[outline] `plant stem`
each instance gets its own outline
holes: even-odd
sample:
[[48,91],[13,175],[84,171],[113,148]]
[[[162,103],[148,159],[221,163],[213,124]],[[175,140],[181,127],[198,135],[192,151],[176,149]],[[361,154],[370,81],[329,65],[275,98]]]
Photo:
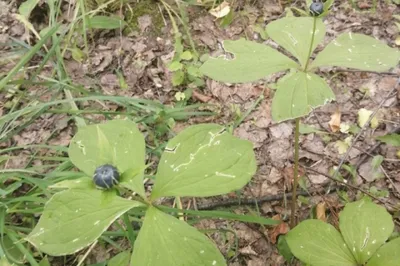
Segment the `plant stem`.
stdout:
[[316,23],[317,19],[318,18],[314,17],[313,24],[313,29],[312,33],[311,42],[308,53],[307,61],[305,66],[304,68],[304,72],[306,72],[309,65],[310,59],[310,58],[312,51],[313,46],[315,37]]
[[291,215],[291,228],[293,228],[296,224],[296,212],[297,196],[298,178],[299,158],[299,137],[300,133],[299,130],[300,122],[300,118],[296,118],[295,123],[296,121],[295,134],[295,139],[294,164],[295,162],[294,169],[294,174],[293,187],[292,194]]

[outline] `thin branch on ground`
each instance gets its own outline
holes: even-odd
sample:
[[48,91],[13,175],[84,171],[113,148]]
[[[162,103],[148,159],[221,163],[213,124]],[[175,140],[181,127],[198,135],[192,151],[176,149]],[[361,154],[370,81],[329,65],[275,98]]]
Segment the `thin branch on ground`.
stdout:
[[[269,202],[278,201],[285,199],[291,198],[293,193],[289,192],[290,193],[283,193],[275,195],[267,196],[259,198],[241,199],[236,199],[218,202],[213,203],[201,204],[198,205],[198,210],[210,210],[223,207],[228,207],[238,205],[257,205]],[[324,186],[317,189],[313,189],[306,191],[301,190],[297,190],[297,196],[310,196],[311,194],[324,192],[325,190]],[[335,191],[334,187],[331,192]]]
[[[327,178],[333,181],[341,184],[345,186],[356,190],[361,192],[366,195],[367,195],[377,201],[385,205],[387,205],[387,203],[380,199],[375,196],[369,192],[358,187],[354,185],[347,183],[347,182],[336,179],[331,176],[327,174],[313,169],[308,167],[302,166],[304,169],[318,174],[322,175]],[[400,210],[396,207],[392,206],[392,208],[396,210]]]

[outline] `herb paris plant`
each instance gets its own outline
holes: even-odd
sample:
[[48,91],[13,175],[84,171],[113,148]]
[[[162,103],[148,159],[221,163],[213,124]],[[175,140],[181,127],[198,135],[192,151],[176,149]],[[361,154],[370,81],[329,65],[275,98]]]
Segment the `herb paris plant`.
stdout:
[[292,70],[278,81],[272,105],[272,118],[278,122],[292,119],[308,115],[310,111],[335,99],[334,94],[324,79],[313,73],[318,67],[329,66],[344,67],[370,71],[386,71],[398,64],[400,57],[400,50],[389,47],[383,43],[371,37],[350,32],[342,33],[322,50],[310,64],[309,60],[312,53],[325,37],[326,28],[321,17],[286,17],[269,23],[266,28],[269,37],[296,58],[297,62],[269,46],[242,39],[234,41],[224,40],[224,49],[228,52],[233,54],[234,58],[230,60],[224,57],[210,58],[204,63],[200,69],[204,74],[217,81],[236,83],[252,82],[274,73],[287,70]]
[[[134,244],[134,249],[131,259],[131,265],[173,266],[178,265],[226,265],[225,259],[214,244],[204,235],[183,221],[161,211],[153,202],[159,198],[169,196],[187,196],[200,197],[224,194],[241,188],[250,180],[256,169],[256,163],[252,145],[249,141],[237,139],[225,130],[222,126],[214,124],[204,124],[188,127],[168,142],[159,164],[154,188],[149,199],[146,196],[143,184],[145,166],[145,145],[144,138],[134,123],[126,120],[115,120],[101,124],[85,126],[79,130],[72,140],[69,149],[69,155],[73,164],[82,171],[82,177],[74,180],[65,180],[53,185],[51,189],[65,189],[55,194],[48,201],[37,225],[26,239],[42,252],[56,256],[75,253],[96,241],[116,219],[133,208],[146,208],[143,224]],[[117,196],[126,189],[136,192],[142,199],[130,200]],[[270,219],[263,219],[263,224],[275,224]],[[117,177],[117,172],[122,174]]]
[[225,57],[209,58],[200,69],[205,75],[218,81],[238,83],[255,81],[277,72],[289,70],[291,71],[277,82],[277,89],[273,98],[271,110],[272,118],[277,122],[295,119],[296,125],[295,132],[294,175],[291,212],[291,227],[295,226],[297,184],[299,159],[299,139],[300,117],[307,115],[314,109],[330,102],[335,99],[335,95],[324,79],[314,73],[318,67],[329,66],[335,66],[353,68],[370,71],[386,71],[397,64],[400,58],[400,51],[389,47],[376,39],[360,34],[347,32],[340,35],[323,49],[311,63],[310,58],[312,53],[325,37],[326,28],[322,19],[328,12],[328,8],[334,1],[329,0],[322,4],[321,1],[307,0],[309,11],[314,17],[286,17],[269,23],[266,27],[266,31],[269,37],[297,59],[296,61],[268,46],[242,39],[235,41],[224,41],[224,47],[226,51],[233,54],[233,60]]
[[366,199],[363,199],[359,201],[347,204],[341,213],[339,222],[340,232],[336,230],[333,226],[322,221],[312,219],[303,221],[293,229],[286,236],[286,240],[292,252],[297,258],[311,266],[355,266],[359,265],[374,266],[398,266],[400,261],[400,237],[385,243],[394,230],[394,224],[390,214],[382,207],[373,203]]

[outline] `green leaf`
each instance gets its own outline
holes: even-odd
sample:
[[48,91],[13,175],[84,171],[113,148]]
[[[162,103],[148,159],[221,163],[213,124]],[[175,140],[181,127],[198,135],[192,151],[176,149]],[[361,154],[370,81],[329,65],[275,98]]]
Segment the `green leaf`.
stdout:
[[379,249],[377,251],[369,261],[366,266],[397,266],[399,265],[400,257],[400,238],[397,238],[385,244]]
[[163,196],[184,196],[203,197],[224,194],[241,188],[249,181],[256,171],[256,161],[252,143],[248,141],[239,139],[233,136],[225,130],[222,126],[215,124],[202,124],[186,128],[175,137],[169,141],[160,160],[156,177],[156,182],[153,189],[151,197],[153,200]]
[[[314,17],[284,17],[286,18],[279,19],[272,22],[267,25],[266,30],[269,36],[276,42],[296,57],[304,68],[308,60],[310,45],[311,47],[313,29]],[[318,18],[316,21],[316,26],[312,50],[313,51],[324,38],[326,31],[325,26],[322,20]]]
[[137,193],[142,197],[144,198],[146,197],[143,183],[144,171],[144,167],[142,168],[132,168],[125,171],[121,176],[120,185],[129,189]]
[[168,66],[168,70],[173,72],[179,70],[181,70],[183,68],[183,64],[178,61],[172,61]]
[[143,204],[138,202],[127,200],[116,196],[114,191],[86,190],[72,189],[57,193],[48,201],[37,225],[26,239],[38,249],[50,255],[57,256],[75,253],[94,242],[117,218],[130,209],[136,207],[143,206]]
[[268,46],[250,41],[241,39],[234,41],[224,41],[224,49],[228,52],[233,54],[234,58],[232,59],[228,59],[224,57],[214,58],[210,57],[200,68],[200,71],[205,75],[215,80],[224,82],[239,83],[255,81],[274,73],[292,68],[297,68],[298,64],[289,58]]
[[131,265],[150,266],[195,266],[204,265],[217,266],[226,265],[224,258],[214,244],[204,235],[197,230],[186,223],[160,211],[154,207],[150,207],[147,212],[145,218],[134,247],[131,261]]
[[187,68],[187,73],[192,76],[195,77],[201,77],[202,75],[202,74],[199,69],[198,67],[191,65],[190,64]]
[[189,51],[185,51],[181,54],[180,55],[180,59],[183,60],[191,60],[193,57],[192,53]]
[[178,70],[174,72],[173,71],[172,78],[172,85],[174,86],[178,86],[182,84],[184,82],[185,74],[182,70]]
[[127,23],[119,18],[120,17],[114,16],[94,16],[92,17],[87,17],[87,24],[88,28],[97,29],[117,29],[122,27]]
[[329,44],[328,44],[324,50],[319,53],[312,64],[311,68],[315,68],[323,66],[334,66],[352,68],[369,71],[376,71],[378,72],[387,71],[391,68],[396,66],[400,59],[400,51],[397,49],[391,48],[385,44],[369,36],[348,32],[350,33],[343,33]]
[[377,137],[377,139],[389,145],[397,147],[400,147],[400,134],[388,134],[383,136]]
[[112,120],[103,124],[89,125],[79,129],[77,133],[72,140],[68,152],[72,163],[82,171],[91,177],[97,167],[106,164],[111,164],[117,168],[121,174],[130,168],[144,169],[145,160],[145,146],[144,137],[137,128],[136,123],[126,120]]
[[94,189],[96,188],[94,184],[92,179],[86,176],[84,177],[83,177],[71,180],[64,180],[62,181],[49,186],[48,188],[53,189],[92,189],[90,188]]
[[107,266],[125,266],[129,265],[130,257],[131,257],[131,253],[127,251],[125,251],[118,254],[108,261]]
[[293,255],[288,245],[286,240],[286,236],[284,235],[280,235],[278,238],[277,248],[279,252],[279,254],[283,256],[284,257],[286,261],[290,262],[292,260],[293,256]]
[[[12,258],[14,262],[23,265],[26,260],[25,255],[15,244],[6,233],[4,236],[2,233],[1,237],[0,246],[0,254],[2,249],[6,255],[10,258]],[[7,261],[7,257],[4,257],[5,261]],[[2,265],[0,262],[0,266]]]
[[393,231],[394,227],[391,215],[387,212],[385,208],[371,202],[365,200],[361,200],[356,202],[346,204],[345,208],[340,214],[340,223],[339,221],[340,228],[343,238],[356,260],[360,264],[364,264],[374,253],[389,237]]
[[18,9],[19,13],[27,19],[29,19],[30,15],[32,11],[39,2],[41,0],[26,0],[26,1],[22,3]]
[[273,99],[272,106],[272,116],[274,120],[278,122],[308,115],[313,109],[323,105],[335,99],[335,95],[334,94],[326,82],[318,76],[312,73],[297,72],[295,73],[289,73],[278,81],[277,87],[278,87]]
[[39,262],[39,266],[51,266],[47,256],[45,257]]
[[310,219],[302,222],[293,229],[286,235],[286,241],[294,255],[303,262],[315,266],[357,266],[357,264],[351,253],[348,249],[339,232],[331,225],[319,220]]

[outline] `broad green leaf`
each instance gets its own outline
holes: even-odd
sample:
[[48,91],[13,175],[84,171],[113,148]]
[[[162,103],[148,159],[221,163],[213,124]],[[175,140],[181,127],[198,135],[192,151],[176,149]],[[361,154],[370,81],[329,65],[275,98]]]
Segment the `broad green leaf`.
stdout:
[[334,94],[326,82],[318,76],[312,73],[297,72],[295,73],[290,73],[278,81],[277,87],[272,104],[272,116],[274,120],[278,122],[308,115],[313,109],[323,105],[335,99],[335,95]]
[[125,251],[118,254],[108,261],[107,266],[125,266],[129,265],[130,257],[131,257],[131,253],[127,251]]
[[96,188],[91,178],[90,178],[86,176],[84,177],[79,178],[72,180],[65,180],[54,184],[49,186],[48,188],[53,189],[96,189]]
[[23,2],[18,9],[19,13],[27,19],[29,19],[30,15],[32,11],[39,2],[41,0],[28,0],[24,2]]
[[286,241],[294,255],[303,262],[313,266],[357,266],[357,264],[338,231],[331,225],[322,221],[310,219],[302,222],[289,232],[286,236]]
[[115,191],[86,190],[72,189],[57,193],[48,201],[37,225],[29,235],[27,239],[30,243],[43,252],[54,256],[58,256],[75,253],[94,242],[117,218],[130,209],[136,207],[143,206],[143,204],[135,201],[126,200],[115,195]]
[[143,183],[144,171],[144,167],[142,168],[132,168],[127,170],[121,175],[120,184],[120,185],[129,189],[137,193],[142,197],[145,198],[145,192]]
[[360,264],[364,264],[374,253],[389,237],[393,231],[394,225],[391,215],[387,212],[385,208],[371,202],[365,200],[361,200],[356,202],[346,204],[345,208],[340,214],[340,228],[343,238],[356,260]]
[[[311,43],[313,44],[312,51],[316,48],[319,43],[323,40],[326,32],[325,26],[321,18],[305,17],[287,17],[273,21],[266,26],[267,34],[276,42],[297,58],[303,67],[307,64]],[[315,28],[314,41],[312,41],[314,18],[316,23]]]
[[389,145],[397,147],[400,147],[400,134],[388,134],[383,136],[377,137],[377,139]]
[[319,53],[312,64],[311,68],[315,68],[323,66],[334,66],[358,69],[362,70],[379,72],[386,71],[397,65],[400,59],[400,51],[397,49],[391,48],[385,44],[369,36],[348,32],[350,33],[344,33],[339,36],[329,44],[328,44],[324,50]]
[[144,169],[145,160],[145,146],[144,137],[137,128],[136,123],[126,120],[112,120],[102,124],[91,125],[80,128],[72,140],[68,152],[72,163],[89,176],[91,177],[97,167],[106,164],[111,164],[117,168],[121,174],[130,168]]
[[117,29],[124,26],[126,22],[115,16],[95,16],[91,17],[87,17],[87,24],[89,28],[98,29]]
[[234,41],[224,41],[224,49],[228,52],[233,54],[234,59],[228,59],[224,57],[213,58],[211,57],[200,67],[200,71],[205,75],[215,80],[224,82],[239,83],[255,81],[277,72],[299,67],[297,63],[269,46],[242,39]]
[[249,181],[256,171],[256,161],[252,143],[248,141],[239,139],[233,136],[225,130],[222,126],[215,124],[201,124],[187,128],[181,132],[175,137],[169,141],[161,157],[156,176],[156,182],[153,189],[151,197],[153,200],[163,196],[184,196],[203,197],[224,194],[241,188]]
[[376,252],[366,265],[368,266],[398,266],[400,261],[400,238],[397,238],[385,244],[379,249]]
[[154,207],[150,207],[147,211],[143,224],[135,243],[131,261],[132,266],[140,265],[141,266],[197,266],[201,265],[218,266],[226,265],[224,258],[214,244],[203,234],[193,227],[190,226],[186,223],[160,211]]

